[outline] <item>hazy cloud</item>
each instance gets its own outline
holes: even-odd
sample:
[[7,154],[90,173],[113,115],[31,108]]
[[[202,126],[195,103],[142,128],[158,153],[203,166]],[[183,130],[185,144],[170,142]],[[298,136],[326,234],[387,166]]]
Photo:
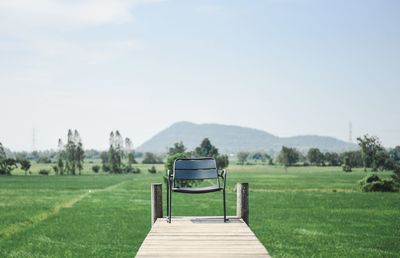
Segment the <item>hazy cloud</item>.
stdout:
[[128,22],[133,20],[132,10],[136,5],[154,2],[156,1],[120,0],[109,1],[103,0],[80,0],[82,1],[68,0],[2,0],[0,3],[0,13],[1,29],[10,31],[17,27],[18,29],[45,28],[52,28],[60,30],[81,27],[109,24],[118,24]]

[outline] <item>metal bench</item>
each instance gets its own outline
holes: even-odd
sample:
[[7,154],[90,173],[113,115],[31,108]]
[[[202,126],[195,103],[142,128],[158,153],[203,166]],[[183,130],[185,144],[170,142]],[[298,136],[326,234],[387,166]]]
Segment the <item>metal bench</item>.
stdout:
[[[171,203],[172,199],[172,192],[187,193],[195,194],[206,193],[221,191],[223,192],[223,199],[224,221],[225,223],[227,221],[226,214],[226,193],[225,189],[226,183],[227,170],[218,171],[215,159],[211,158],[198,158],[194,159],[178,159],[174,161],[173,171],[168,170],[167,179],[168,184],[167,195],[167,219],[168,223],[171,223],[172,209]],[[202,180],[205,179],[216,179],[216,185],[204,187],[180,187],[177,181],[182,180]],[[221,186],[221,180],[224,185]]]

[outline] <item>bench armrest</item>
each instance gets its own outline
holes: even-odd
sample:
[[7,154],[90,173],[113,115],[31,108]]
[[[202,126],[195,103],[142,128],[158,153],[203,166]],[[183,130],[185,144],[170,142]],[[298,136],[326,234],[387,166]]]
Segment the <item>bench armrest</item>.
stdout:
[[228,170],[224,169],[219,173],[218,172],[218,176],[222,178],[224,183],[223,186],[225,189],[226,183],[227,171]]
[[168,168],[167,172],[167,176],[168,180],[173,176],[170,170]]

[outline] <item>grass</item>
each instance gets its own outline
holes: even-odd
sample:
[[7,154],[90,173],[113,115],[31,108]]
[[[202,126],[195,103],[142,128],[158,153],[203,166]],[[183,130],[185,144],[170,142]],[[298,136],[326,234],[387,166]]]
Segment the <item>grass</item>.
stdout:
[[[400,249],[400,209],[400,193],[363,193],[358,190],[357,181],[366,175],[361,170],[346,174],[338,168],[302,167],[290,168],[285,172],[281,167],[265,166],[234,166],[229,169],[228,182],[228,214],[235,215],[235,182],[250,182],[250,226],[273,257],[399,257]],[[81,176],[22,176],[0,177],[0,257],[133,257],[150,228],[150,184],[154,182],[162,182],[162,173],[152,175],[146,172],[149,166],[141,165],[142,173],[137,175],[110,175],[104,174],[94,175],[87,171]],[[222,215],[222,206],[220,192],[204,195],[191,195],[175,194],[173,205],[174,215]],[[162,171],[162,166],[157,166],[158,170]],[[36,163],[32,170],[38,169]],[[21,170],[17,174],[24,174]]]

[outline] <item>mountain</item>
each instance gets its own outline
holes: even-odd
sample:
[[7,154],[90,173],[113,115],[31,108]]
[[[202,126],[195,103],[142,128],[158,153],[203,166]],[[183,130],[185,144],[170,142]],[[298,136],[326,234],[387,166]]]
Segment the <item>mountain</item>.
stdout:
[[351,144],[332,137],[311,135],[288,137],[279,137],[264,131],[256,129],[244,127],[228,125],[214,124],[196,124],[189,122],[178,122],[163,130],[137,148],[137,151],[144,152],[148,151],[161,153],[162,152],[167,152],[169,148],[176,142],[182,141],[188,150],[192,150],[199,145],[204,138],[208,137],[212,143],[218,148],[221,153],[236,153],[240,151],[266,151],[274,153],[280,150],[282,146],[295,147],[301,150],[305,150],[314,147],[318,148],[324,151],[334,151],[339,152],[347,150],[349,148],[354,149],[358,148],[355,144]]

